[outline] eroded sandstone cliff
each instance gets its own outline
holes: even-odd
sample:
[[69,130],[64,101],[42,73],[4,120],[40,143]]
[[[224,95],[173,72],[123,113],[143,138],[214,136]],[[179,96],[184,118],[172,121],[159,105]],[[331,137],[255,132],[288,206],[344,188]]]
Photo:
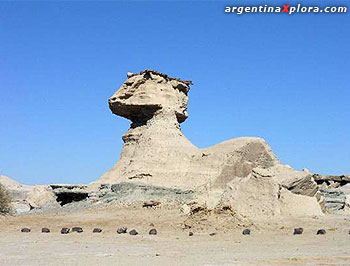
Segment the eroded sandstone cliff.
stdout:
[[[314,198],[316,213],[320,212],[323,200],[319,194],[317,185],[308,171],[297,172],[288,166],[281,165],[278,159],[264,140],[260,138],[248,137],[232,139],[205,149],[199,149],[194,145],[182,134],[180,124],[186,120],[188,116],[187,110],[188,94],[191,82],[177,79],[153,70],[146,70],[136,74],[128,73],[126,82],[110,97],[108,104],[113,113],[131,120],[131,126],[123,137],[124,145],[120,158],[114,167],[100,178],[96,183],[131,183],[195,191],[198,201],[204,202],[210,208],[227,205],[242,213],[246,210],[246,217],[258,213],[262,215],[280,215],[283,208],[283,203],[280,199],[282,189],[287,190],[292,194]],[[284,202],[288,202],[289,193],[283,193]]]

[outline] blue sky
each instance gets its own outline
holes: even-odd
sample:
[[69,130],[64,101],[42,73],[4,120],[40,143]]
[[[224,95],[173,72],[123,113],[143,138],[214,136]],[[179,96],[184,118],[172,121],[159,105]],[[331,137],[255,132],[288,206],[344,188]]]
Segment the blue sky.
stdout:
[[332,174],[350,173],[350,50],[350,15],[310,14],[306,15],[260,14],[239,16],[222,12],[226,4],[237,5],[245,2],[145,2],[0,2],[0,173],[27,184],[58,183],[85,183],[94,181],[116,163],[122,148],[122,136],[128,128],[129,121],[111,114],[106,100],[125,80],[127,71],[138,72],[146,68],[152,68],[180,78],[192,80],[194,84],[189,94],[189,118],[182,125],[184,134],[197,146],[204,147],[232,138],[243,136],[259,136],[266,139],[282,162],[298,169],[307,168],[315,173]]

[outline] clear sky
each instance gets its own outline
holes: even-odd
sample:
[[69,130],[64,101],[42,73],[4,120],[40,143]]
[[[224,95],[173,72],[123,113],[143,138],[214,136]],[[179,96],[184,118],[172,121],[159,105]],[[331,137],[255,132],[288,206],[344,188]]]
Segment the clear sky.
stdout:
[[[203,2],[41,2],[0,2],[0,173],[27,184],[60,183],[85,183],[94,181],[116,163],[122,148],[122,136],[129,128],[129,121],[111,114],[106,101],[126,78],[126,71],[138,72],[146,68],[152,68],[176,77],[192,80],[194,84],[189,94],[189,118],[182,125],[184,134],[198,147],[205,147],[232,138],[243,136],[259,136],[266,140],[283,163],[298,169],[307,168],[313,172],[325,174],[350,173],[350,14],[304,14],[298,15],[272,14],[237,15],[224,13],[225,4],[237,5],[248,2],[229,1]],[[314,1],[313,4],[324,5],[330,1]],[[276,0],[270,4],[283,4]]]

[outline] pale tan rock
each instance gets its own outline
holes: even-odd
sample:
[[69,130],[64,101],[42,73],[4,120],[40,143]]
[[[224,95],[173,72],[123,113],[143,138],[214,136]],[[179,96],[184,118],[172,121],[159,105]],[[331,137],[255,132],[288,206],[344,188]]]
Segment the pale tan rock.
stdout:
[[30,205],[27,202],[23,201],[15,201],[11,203],[11,205],[13,209],[15,214],[21,214],[29,212],[31,208],[30,209]]
[[181,206],[180,211],[182,214],[186,215],[190,214],[191,210],[191,207],[187,204],[185,204]]
[[260,169],[254,169],[252,173],[248,177],[240,178],[236,178],[229,183],[224,193],[219,206],[220,208],[229,207],[236,213],[242,217],[253,219],[257,219],[265,217],[277,216],[280,215],[279,190],[279,186],[277,180],[273,177],[258,174]]
[[5,187],[9,194],[13,202],[21,202],[25,201],[27,197],[29,192],[32,188],[31,186],[21,184],[12,179],[9,178],[5,176],[0,176],[0,183]]
[[29,192],[27,197],[26,200],[29,205],[34,208],[41,207],[50,202],[55,201],[55,197],[53,193],[51,188],[47,186],[34,186]]
[[297,171],[288,166],[282,165],[277,163],[275,166],[265,169],[263,173],[261,168],[260,171],[261,174],[267,176],[275,176],[279,184],[283,187],[292,191],[296,194],[306,195],[311,197],[315,195],[318,190],[318,187],[311,174],[307,171]]
[[10,187],[21,187],[22,185],[15,181],[16,180],[10,179],[10,178],[6,176],[0,175],[0,183],[7,188]]
[[33,208],[41,207],[42,206],[50,201],[54,201],[55,199],[52,189],[48,186],[30,186],[21,184],[5,176],[0,176],[0,183],[4,185],[6,189],[9,193],[14,211],[18,214],[28,212]]
[[350,212],[350,195],[346,195],[345,197],[345,201],[344,210],[346,212]]
[[248,175],[255,166],[270,167],[278,163],[277,158],[263,139],[249,137],[230,140],[205,149],[200,149],[193,145],[181,132],[180,125],[187,117],[187,107],[189,86],[192,82],[176,79],[155,71],[147,70],[137,74],[128,75],[128,79],[109,100],[109,106],[113,113],[132,120],[131,127],[123,137],[124,145],[120,158],[116,165],[96,182],[103,183],[134,182],[140,182],[152,185],[186,189],[215,189],[223,190],[228,182],[237,176],[243,177]]
[[281,209],[281,214],[285,216],[291,216],[295,217],[300,216],[320,216],[324,215],[316,197],[312,197],[303,195],[297,195],[286,189],[282,189],[280,193]]
[[[308,196],[320,204],[325,200],[317,194],[318,187],[311,174],[306,168],[299,172],[287,165],[281,165],[278,159],[264,140],[260,138],[250,137],[245,137],[228,140],[208,148],[200,149],[195,146],[182,134],[180,125],[188,116],[187,111],[188,93],[191,82],[180,80],[152,70],[147,70],[137,74],[128,73],[126,81],[109,100],[110,109],[115,114],[126,118],[132,121],[130,128],[123,137],[124,144],[120,159],[113,168],[102,176],[97,183],[118,183],[125,182],[143,183],[150,185],[196,191],[196,198],[199,205],[204,206],[208,210],[212,210],[226,204],[242,217],[276,216],[281,213],[279,197],[280,188],[288,189],[297,194]],[[301,202],[304,198],[296,197],[297,201]],[[305,197],[306,202],[311,200]]]

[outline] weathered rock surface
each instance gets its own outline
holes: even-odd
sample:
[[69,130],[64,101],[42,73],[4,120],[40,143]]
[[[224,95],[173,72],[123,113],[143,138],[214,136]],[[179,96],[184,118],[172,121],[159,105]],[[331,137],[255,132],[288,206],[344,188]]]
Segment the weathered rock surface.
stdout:
[[[313,175],[307,170],[297,171],[286,165],[282,165],[269,146],[263,139],[255,137],[243,137],[229,140],[201,150],[194,145],[182,134],[180,124],[188,118],[187,110],[188,94],[191,82],[169,77],[168,75],[151,70],[146,70],[137,74],[127,73],[127,80],[108,100],[111,111],[115,114],[131,120],[131,126],[123,137],[124,145],[119,159],[115,166],[94,183],[87,185],[75,185],[63,184],[33,187],[21,185],[11,180],[2,178],[13,195],[19,210],[32,212],[66,210],[74,211],[95,205],[107,203],[134,204],[149,208],[157,208],[165,203],[181,206],[182,214],[190,216],[198,212],[229,210],[240,217],[254,219],[279,215],[295,216],[312,215],[322,215],[322,210],[331,203],[328,199],[333,197],[320,194],[318,182],[330,182],[333,187],[338,186],[332,181],[325,181],[320,177]],[[348,176],[339,178],[339,189],[347,182]]]
[[347,211],[348,212],[350,211],[350,207],[348,203],[350,196],[350,175],[339,175],[341,176],[329,175],[325,176],[318,174],[313,175],[314,180],[318,183],[319,189],[320,194],[324,197],[325,203],[325,209],[329,212]]
[[28,203],[32,208],[36,208],[41,207],[50,202],[54,200],[55,198],[54,194],[52,190],[49,186],[34,186],[28,193],[26,200]]
[[244,217],[257,218],[264,216],[274,216],[280,214],[279,191],[279,186],[277,181],[274,177],[261,175],[259,169],[253,169],[252,173],[247,177],[243,178],[236,178],[228,184],[219,204],[222,208],[229,207]]
[[5,176],[0,176],[0,183],[4,185],[6,189],[9,193],[9,195],[12,201],[12,206],[16,214],[19,214],[28,212],[32,209],[41,207],[50,202],[54,202],[55,200],[54,194],[49,186],[42,185],[38,186],[30,186],[21,184]]
[[[120,191],[125,199],[136,193],[145,198],[144,193],[137,192],[142,190],[149,194],[151,199],[157,194],[161,198],[167,197],[171,189],[177,189],[182,192],[174,193],[183,199],[185,195],[211,208],[229,207],[244,217],[251,217],[279,215],[283,206],[279,198],[281,188],[305,197],[296,197],[298,203],[311,199],[317,209],[314,213],[320,213],[323,199],[318,192],[318,187],[311,173],[306,170],[299,172],[288,166],[282,165],[264,140],[260,138],[248,137],[232,139],[204,149],[200,149],[195,146],[182,134],[180,124],[185,121],[188,116],[187,112],[188,92],[190,88],[191,82],[173,78],[153,70],[145,70],[138,74],[128,73],[126,82],[110,97],[108,102],[111,110],[114,114],[130,119],[132,123],[127,133],[123,136],[124,146],[119,160],[113,168],[102,176],[97,182],[111,184]],[[152,194],[142,189],[142,185],[151,187]],[[125,191],[127,183],[132,184],[129,191]]]
[[154,71],[147,70],[137,74],[132,74],[113,96],[109,100],[109,106],[113,113],[132,120],[131,127],[123,137],[124,143],[123,151],[115,167],[101,177],[97,182],[102,183],[139,182],[151,185],[183,189],[195,189],[201,186],[211,186],[224,188],[226,184],[235,176],[246,177],[255,166],[270,167],[278,163],[278,160],[264,140],[257,138],[240,138],[232,140],[204,149],[200,149],[194,146],[181,132],[180,125],[187,117],[187,101],[190,82],[172,78]]
[[280,194],[281,210],[281,214],[284,216],[290,216],[294,217],[303,216],[320,216],[324,215],[316,197],[310,197],[308,196],[295,194],[290,191],[286,189],[282,189]]

